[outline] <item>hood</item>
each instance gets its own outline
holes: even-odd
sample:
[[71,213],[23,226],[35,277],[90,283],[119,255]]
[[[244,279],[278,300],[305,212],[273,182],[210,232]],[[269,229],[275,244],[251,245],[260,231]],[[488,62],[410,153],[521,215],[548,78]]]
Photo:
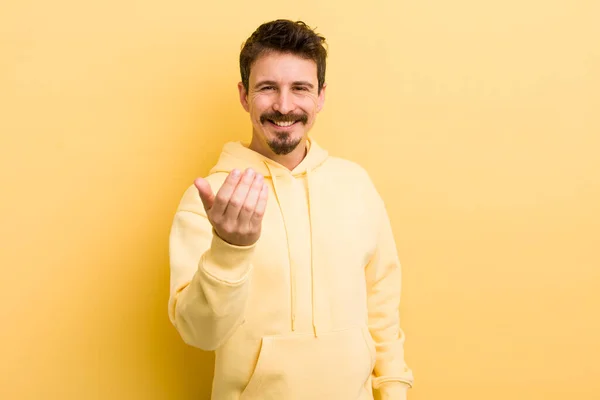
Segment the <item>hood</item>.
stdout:
[[308,151],[306,156],[298,166],[291,171],[282,165],[250,149],[241,142],[230,142],[225,144],[221,154],[216,164],[210,171],[210,173],[223,172],[228,173],[236,168],[242,171],[250,167],[265,177],[271,177],[274,175],[279,175],[284,172],[289,173],[296,177],[306,174],[319,167],[328,157],[328,152],[319,146],[314,140],[308,139],[307,144]]
[[[272,180],[274,195],[276,201],[281,212],[286,233],[288,249],[290,245],[288,232],[290,228],[290,216],[284,215],[278,188],[277,178],[291,173],[295,178],[305,176],[306,180],[309,220],[311,229],[310,233],[311,249],[311,284],[312,306],[312,323],[315,336],[317,336],[319,322],[316,314],[317,308],[316,284],[320,277],[320,269],[315,267],[320,260],[313,232],[316,222],[313,217],[313,203],[311,193],[311,173],[324,163],[329,156],[328,152],[319,146],[314,140],[307,139],[307,154],[298,166],[291,171],[284,166],[252,150],[240,142],[230,142],[225,144],[217,164],[211,169],[210,173],[224,172],[228,173],[236,168],[242,171],[250,167],[255,171]],[[295,332],[295,326],[297,306],[296,301],[296,267],[290,255],[289,263],[290,267],[291,319],[291,329]],[[328,307],[325,303],[320,307]]]

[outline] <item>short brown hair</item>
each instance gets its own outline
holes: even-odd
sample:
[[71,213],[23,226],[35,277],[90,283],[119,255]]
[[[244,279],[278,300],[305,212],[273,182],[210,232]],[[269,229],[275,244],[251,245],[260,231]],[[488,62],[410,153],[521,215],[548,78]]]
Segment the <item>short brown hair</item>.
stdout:
[[303,22],[279,19],[261,25],[256,29],[243,45],[239,58],[241,78],[246,91],[248,91],[250,71],[252,64],[263,54],[269,52],[275,52],[288,53],[312,60],[317,64],[318,91],[320,92],[323,87],[325,80],[326,61],[327,53],[325,46],[325,38],[317,33]]

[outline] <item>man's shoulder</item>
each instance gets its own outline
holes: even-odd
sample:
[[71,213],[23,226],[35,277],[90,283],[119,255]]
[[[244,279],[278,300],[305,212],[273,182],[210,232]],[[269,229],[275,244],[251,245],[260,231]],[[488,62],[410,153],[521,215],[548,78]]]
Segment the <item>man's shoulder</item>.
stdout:
[[353,192],[360,191],[367,197],[364,198],[369,198],[376,202],[382,201],[380,194],[370,173],[363,165],[356,161],[342,157],[330,155],[326,164],[326,173],[330,175],[326,179],[329,183],[333,180],[342,184],[342,185],[351,187]]
[[362,180],[366,183],[370,183],[371,181],[370,175],[366,169],[359,163],[355,161],[345,158],[337,156],[329,156],[327,162],[327,171],[334,174],[343,176],[348,178],[352,178]]

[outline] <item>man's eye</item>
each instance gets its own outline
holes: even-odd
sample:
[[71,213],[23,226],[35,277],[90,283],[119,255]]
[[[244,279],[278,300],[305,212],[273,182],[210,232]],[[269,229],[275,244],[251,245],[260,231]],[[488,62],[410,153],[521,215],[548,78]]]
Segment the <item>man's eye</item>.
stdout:
[[275,89],[274,88],[274,86],[265,86],[261,88],[261,91],[266,91]]
[[295,90],[304,91],[308,91],[308,88],[307,87],[299,86],[300,87],[296,87]]

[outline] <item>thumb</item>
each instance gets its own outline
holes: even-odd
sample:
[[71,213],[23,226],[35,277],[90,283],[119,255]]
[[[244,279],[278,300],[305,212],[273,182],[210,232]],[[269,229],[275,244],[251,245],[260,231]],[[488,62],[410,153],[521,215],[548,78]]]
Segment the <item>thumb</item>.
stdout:
[[204,207],[207,212],[211,209],[214,203],[215,197],[213,192],[209,184],[204,178],[198,178],[194,180],[194,184],[198,190],[201,199]]

